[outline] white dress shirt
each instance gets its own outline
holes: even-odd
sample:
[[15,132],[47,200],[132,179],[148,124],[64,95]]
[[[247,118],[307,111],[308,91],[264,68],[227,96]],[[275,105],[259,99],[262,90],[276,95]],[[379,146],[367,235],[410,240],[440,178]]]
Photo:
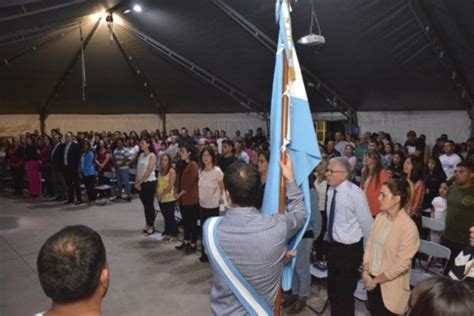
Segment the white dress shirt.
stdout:
[[334,241],[347,245],[357,243],[363,236],[364,240],[364,245],[367,243],[373,220],[365,193],[357,186],[346,180],[336,188],[330,187],[327,194],[327,205],[326,209],[328,218],[330,217],[331,204],[335,189],[337,191],[336,198],[335,215],[333,229],[333,237]]

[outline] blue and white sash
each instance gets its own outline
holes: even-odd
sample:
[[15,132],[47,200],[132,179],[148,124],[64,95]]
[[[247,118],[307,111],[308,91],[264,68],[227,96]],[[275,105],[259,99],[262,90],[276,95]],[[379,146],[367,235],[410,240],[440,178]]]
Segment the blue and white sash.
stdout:
[[250,315],[273,315],[273,310],[267,303],[252,287],[242,276],[229,259],[219,244],[218,235],[218,227],[223,217],[212,217],[205,221],[204,230],[205,236],[204,240],[206,249],[209,257],[220,275],[236,297]]

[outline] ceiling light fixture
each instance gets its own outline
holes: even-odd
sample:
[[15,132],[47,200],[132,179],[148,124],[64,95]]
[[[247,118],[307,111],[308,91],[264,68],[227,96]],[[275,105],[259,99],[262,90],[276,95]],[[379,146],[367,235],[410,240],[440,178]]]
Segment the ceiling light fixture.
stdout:
[[[325,44],[325,37],[321,35],[321,30],[319,24],[314,7],[314,1],[316,0],[309,0],[310,4],[310,23],[309,34],[302,37],[298,40],[298,43],[303,45],[314,46]],[[313,31],[313,26],[315,22],[318,30],[318,34],[314,34]]]

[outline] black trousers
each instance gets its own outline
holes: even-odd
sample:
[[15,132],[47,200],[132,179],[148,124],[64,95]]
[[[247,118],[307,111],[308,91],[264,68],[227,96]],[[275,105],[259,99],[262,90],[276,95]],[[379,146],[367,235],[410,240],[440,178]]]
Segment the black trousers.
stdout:
[[210,217],[219,216],[219,207],[215,208],[210,208],[212,209],[200,207],[200,219],[201,239],[201,254],[203,257],[207,257],[206,252],[204,248],[203,237],[203,229],[205,221]]
[[156,216],[154,205],[155,190],[156,186],[156,181],[149,181],[141,184],[141,189],[139,192],[139,196],[142,203],[144,207],[144,209],[146,224],[148,226],[154,227],[154,223]]
[[74,193],[78,201],[82,201],[80,185],[77,169],[70,169],[66,168],[64,171],[64,179],[67,187],[68,201],[74,201]]
[[368,303],[369,310],[372,316],[393,316],[397,315],[391,312],[385,307],[382,296],[380,284],[375,289],[371,291],[367,291]]
[[169,236],[176,237],[178,233],[178,228],[175,217],[175,211],[176,203],[177,202],[173,201],[171,202],[159,203],[160,209],[164,219],[165,229],[163,233],[163,235],[167,235]]
[[97,192],[96,194],[95,185],[96,179],[95,175],[90,175],[92,176],[83,176],[83,179],[86,190],[88,196],[88,200],[89,202],[94,201],[96,200]]
[[466,246],[466,245],[459,244],[454,242],[452,242],[443,237],[441,239],[441,244],[445,246],[451,250],[451,254],[447,266],[445,273],[447,275],[452,268],[454,264],[455,259],[459,254]]
[[24,186],[25,169],[24,165],[20,165],[20,166],[11,168],[11,172],[13,181],[14,191],[15,189],[15,194],[23,194]]
[[187,206],[181,205],[180,210],[182,217],[182,221],[184,228],[184,240],[189,241],[193,244],[196,244],[197,240],[198,230],[198,226],[197,222],[199,218],[199,203],[194,205],[185,205]]
[[54,189],[54,195],[55,195],[57,199],[62,200],[66,199],[66,186],[63,174],[64,174],[62,168],[53,165],[52,172],[53,181]]
[[50,196],[54,195],[54,186],[52,172],[52,165],[50,164],[48,164],[41,167],[41,174],[43,177],[45,181],[45,188],[46,186],[45,194]]
[[321,232],[319,236],[314,242],[313,244],[316,251],[316,255],[317,259],[321,261],[326,259],[327,258],[328,246],[328,242],[324,240],[324,236],[327,230],[327,214],[325,211],[321,211],[322,223],[322,227]]
[[353,244],[347,245],[336,242],[329,243],[328,252],[328,277],[327,282],[329,299],[331,303],[331,315],[336,316],[354,316],[354,294],[359,278],[359,268],[362,262],[363,254],[363,244],[362,239],[358,242]]

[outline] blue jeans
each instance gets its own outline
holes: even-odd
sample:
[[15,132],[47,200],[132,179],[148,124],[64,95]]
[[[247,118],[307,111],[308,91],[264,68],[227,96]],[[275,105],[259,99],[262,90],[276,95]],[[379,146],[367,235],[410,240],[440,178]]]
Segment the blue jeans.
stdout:
[[129,169],[127,168],[128,169],[123,169],[116,172],[117,182],[117,197],[121,199],[121,193],[123,188],[125,188],[125,192],[127,193],[127,197],[130,198],[132,197],[130,185],[129,180]]
[[298,246],[295,267],[292,283],[292,294],[297,295],[303,297],[308,297],[310,292],[311,285],[310,262],[310,254],[311,250],[312,238],[303,238]]

